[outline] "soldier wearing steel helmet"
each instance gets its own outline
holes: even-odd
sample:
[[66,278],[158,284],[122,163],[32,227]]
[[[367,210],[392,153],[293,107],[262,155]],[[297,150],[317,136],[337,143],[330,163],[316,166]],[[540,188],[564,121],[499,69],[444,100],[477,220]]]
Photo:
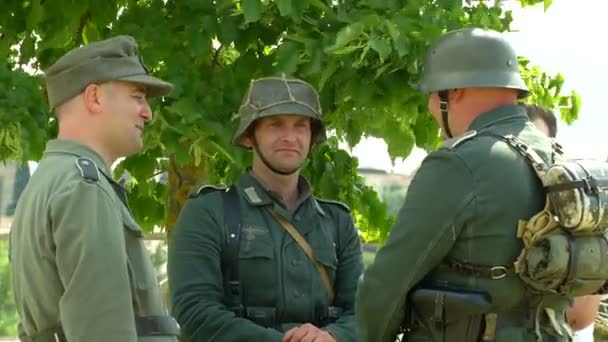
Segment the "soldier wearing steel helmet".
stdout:
[[168,273],[173,314],[181,325],[184,337],[190,341],[255,341],[316,342],[356,341],[354,314],[354,298],[357,281],[363,269],[360,241],[348,209],[344,204],[320,199],[314,196],[309,182],[298,174],[311,149],[326,138],[318,95],[313,87],[301,80],[283,77],[269,77],[252,81],[240,108],[241,119],[233,143],[253,151],[252,167],[243,174],[238,183],[230,187],[206,185],[196,190],[181,211],[169,247]]
[[470,28],[447,32],[429,47],[418,89],[428,96],[428,108],[448,138],[438,150],[429,154],[415,175],[409,187],[407,196],[385,246],[379,250],[374,262],[365,272],[358,289],[356,304],[357,323],[361,342],[393,342],[398,334],[404,334],[407,341],[568,341],[571,335],[564,314],[569,304],[569,298],[555,295],[540,296],[532,292],[513,271],[515,261],[522,250],[523,244],[517,235],[519,221],[529,219],[544,208],[545,193],[539,180],[527,161],[501,137],[512,136],[524,142],[546,162],[551,159],[551,140],[535,128],[517,101],[529,93],[518,69],[517,54],[501,33],[484,29]]

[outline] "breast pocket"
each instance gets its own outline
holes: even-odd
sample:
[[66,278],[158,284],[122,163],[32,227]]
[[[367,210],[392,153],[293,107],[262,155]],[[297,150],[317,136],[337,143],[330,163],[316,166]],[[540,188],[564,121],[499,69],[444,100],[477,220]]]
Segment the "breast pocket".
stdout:
[[255,303],[249,302],[251,304],[262,304],[274,300],[274,291],[271,290],[276,287],[275,258],[274,254],[275,246],[267,228],[248,225],[244,224],[240,243],[239,256],[239,274],[244,291],[243,295],[245,300],[248,298],[255,301]]
[[316,258],[323,266],[329,278],[332,285],[335,283],[335,280],[338,263],[336,252],[334,248],[324,248],[315,250],[315,254]]
[[333,232],[336,229],[331,222],[319,222],[320,229],[311,232],[307,237],[309,244],[315,253],[315,257],[319,263],[321,263],[324,267],[333,286],[334,285],[338,264],[337,249]]

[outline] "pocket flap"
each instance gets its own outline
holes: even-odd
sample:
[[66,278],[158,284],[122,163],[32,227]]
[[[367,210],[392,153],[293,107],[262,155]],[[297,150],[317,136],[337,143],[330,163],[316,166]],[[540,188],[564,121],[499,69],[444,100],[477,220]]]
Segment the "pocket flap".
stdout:
[[319,249],[314,251],[316,259],[324,266],[328,268],[335,269],[337,268],[337,260],[336,253],[334,249],[326,248],[322,249]]
[[125,208],[121,212],[122,220],[123,224],[128,231],[136,236],[141,237],[143,237],[143,231],[131,215]]

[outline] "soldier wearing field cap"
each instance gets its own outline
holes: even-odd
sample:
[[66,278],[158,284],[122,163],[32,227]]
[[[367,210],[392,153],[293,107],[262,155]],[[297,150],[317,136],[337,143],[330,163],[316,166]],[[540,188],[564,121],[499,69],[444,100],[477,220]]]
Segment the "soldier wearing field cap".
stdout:
[[20,317],[19,336],[23,342],[72,341],[126,342],[141,341],[175,341],[180,331],[176,321],[169,316],[163,303],[154,268],[143,244],[142,231],[129,210],[125,189],[112,179],[111,166],[118,158],[134,154],[142,148],[142,133],[152,114],[146,97],[167,95],[172,88],[171,84],[149,75],[140,57],[136,41],[130,36],[119,36],[74,49],[63,56],[45,72],[49,104],[55,111],[59,127],[58,138],[48,142],[43,157],[25,189],[17,206],[10,238],[11,275],[16,305]]

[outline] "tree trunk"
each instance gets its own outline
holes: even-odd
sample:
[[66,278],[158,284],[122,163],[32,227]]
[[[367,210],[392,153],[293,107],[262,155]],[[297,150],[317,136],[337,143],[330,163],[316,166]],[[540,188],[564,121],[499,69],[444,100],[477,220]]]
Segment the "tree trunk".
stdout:
[[180,211],[189,197],[195,186],[201,183],[206,177],[206,161],[203,157],[199,165],[194,165],[193,161],[185,165],[179,165],[171,155],[168,170],[168,190],[167,213],[165,225],[166,229],[167,239],[170,239],[171,233],[175,224]]

